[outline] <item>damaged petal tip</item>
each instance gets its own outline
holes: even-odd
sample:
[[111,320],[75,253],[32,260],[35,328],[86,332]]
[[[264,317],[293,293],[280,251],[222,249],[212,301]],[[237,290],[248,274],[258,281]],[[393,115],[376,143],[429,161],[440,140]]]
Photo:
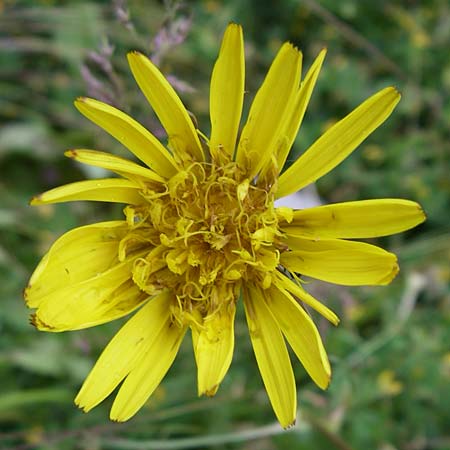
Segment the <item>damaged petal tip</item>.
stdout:
[[390,273],[383,278],[379,283],[381,285],[386,285],[390,284],[393,280],[398,274],[400,270],[397,260],[395,260]]
[[216,395],[218,386],[216,386],[211,389],[204,392],[204,394],[208,397],[214,397]]
[[52,332],[57,331],[56,328],[41,321],[43,320],[39,319],[36,313],[35,313],[30,316],[30,322],[34,327],[40,331],[45,331]]
[[213,397],[216,395],[219,385],[216,385],[209,389],[199,389],[198,392],[198,397],[200,397],[204,395],[208,397]]
[[397,88],[396,86],[389,86],[389,87],[385,89],[390,91],[389,92],[394,94],[395,96],[395,98],[398,102],[401,98],[401,94]]
[[[117,423],[121,423],[125,422],[130,418],[128,417],[118,417],[120,416],[110,414],[110,420]],[[88,410],[85,411],[88,412]]]
[[75,397],[74,404],[84,413],[88,413],[89,411],[89,410],[86,405],[81,402],[76,398]]
[[31,288],[31,284],[28,284],[23,290],[23,296],[25,300],[28,300],[28,295],[29,291]]
[[77,150],[71,149],[64,152],[64,154],[65,156],[70,158],[74,158],[78,155]]
[[32,206],[40,204],[42,200],[42,194],[40,194],[35,196],[34,196],[30,199],[29,204],[30,205]]
[[424,222],[427,218],[427,216],[424,210],[421,205],[417,203],[418,210],[420,215],[421,215],[421,222],[418,223],[420,223]]
[[294,418],[294,420],[290,423],[288,425],[284,426],[283,427],[284,430],[289,430],[296,426],[296,418]]
[[31,314],[29,318],[29,323],[36,328],[38,328],[37,323],[37,319],[36,314]]
[[145,57],[145,55],[139,51],[137,50],[133,50],[129,52],[128,52],[127,56],[129,57],[136,56]]

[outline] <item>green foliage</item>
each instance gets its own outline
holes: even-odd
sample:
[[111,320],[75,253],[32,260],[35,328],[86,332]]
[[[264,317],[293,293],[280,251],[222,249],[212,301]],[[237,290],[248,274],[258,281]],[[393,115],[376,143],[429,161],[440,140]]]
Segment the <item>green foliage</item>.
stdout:
[[[130,0],[128,6],[122,1],[11,1],[0,2],[0,293],[0,448],[11,449],[147,449],[156,448],[367,449],[449,450],[450,396],[450,268],[450,176],[450,59],[450,7],[442,0],[423,1],[287,0],[283,2],[198,0],[184,3]],[[172,75],[189,110],[194,111],[202,129],[208,131],[208,83],[223,31],[230,20],[243,24],[246,37],[248,105],[280,43],[289,39],[304,51],[304,64],[307,68],[322,47],[328,47],[328,56],[290,159],[294,161],[321,132],[378,89],[393,84],[404,94],[395,114],[346,161],[316,185],[325,202],[384,197],[402,197],[420,201],[428,215],[427,223],[410,232],[378,241],[399,254],[402,273],[389,287],[348,289],[311,282],[311,290],[338,312],[343,321],[337,329],[317,319],[334,367],[331,388],[323,393],[309,380],[298,362],[295,366],[299,396],[298,425],[288,433],[278,430],[258,373],[242,313],[236,328],[237,349],[230,372],[214,399],[196,399],[196,373],[190,342],[185,342],[172,370],[144,409],[126,425],[108,422],[109,399],[86,416],[71,402],[93,362],[121,324],[115,323],[73,333],[43,334],[30,327],[21,292],[36,263],[57,236],[75,226],[122,216],[119,206],[74,203],[33,209],[26,204],[31,196],[54,186],[88,177],[104,176],[65,160],[62,153],[69,148],[95,148],[125,155],[125,150],[78,114],[71,104],[79,94],[103,98],[135,116],[164,140],[163,133],[127,69],[125,53],[134,48],[153,55],[166,75]]]

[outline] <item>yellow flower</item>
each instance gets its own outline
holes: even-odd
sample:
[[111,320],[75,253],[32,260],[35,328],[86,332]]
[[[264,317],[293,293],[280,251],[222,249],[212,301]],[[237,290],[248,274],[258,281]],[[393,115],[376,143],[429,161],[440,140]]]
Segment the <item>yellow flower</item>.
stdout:
[[423,221],[425,217],[418,203],[399,199],[370,200],[335,204],[300,210],[274,206],[274,200],[297,191],[332,170],[390,115],[400,97],[394,88],[382,89],[329,129],[285,172],[280,173],[301,123],[325,55],[322,50],[301,81],[302,54],[290,43],[283,44],[254,100],[238,140],[244,93],[244,47],[241,27],[232,23],[226,30],[218,59],[212,72],[210,102],[211,134],[209,140],[196,129],[182,102],[158,69],[143,55],[134,51],[127,56],[133,75],[168,134],[168,150],[140,124],[116,108],[86,97],[74,102],[79,111],[126,146],[144,165],[95,150],[72,150],[65,154],[77,161],[113,171],[121,177],[76,182],[50,190],[32,199],[33,205],[82,200],[126,203],[125,219],[78,227],[58,238],[36,269],[24,294],[29,307],[37,309],[32,319],[37,329],[57,332],[94,326],[137,311],[108,344],[76,397],[76,404],[88,412],[122,383],[111,409],[112,420],[126,421],[140,409],[167,373],[189,328],[198,368],[198,394],[214,395],[229,368],[233,356],[235,305],[242,298],[257,363],[276,416],[284,428],[294,423],[296,411],[296,386],[285,339],[319,388],[328,387],[331,370],[318,330],[301,303],[307,304],[336,325],[338,316],[303,289],[300,274],[343,285],[385,285],[399,272],[395,255],[367,243],[349,241],[348,238],[369,238],[404,231]]
[[403,389],[403,383],[397,380],[395,376],[395,372],[391,370],[384,370],[378,375],[377,380],[378,387],[381,393],[386,396],[395,396],[401,393]]

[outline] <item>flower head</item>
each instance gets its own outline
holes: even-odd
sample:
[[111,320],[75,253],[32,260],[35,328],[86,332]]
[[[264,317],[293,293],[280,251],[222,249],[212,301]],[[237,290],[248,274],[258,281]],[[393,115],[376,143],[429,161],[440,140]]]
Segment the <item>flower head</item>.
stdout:
[[322,51],[301,80],[302,54],[288,42],[281,47],[255,97],[239,139],[238,134],[244,95],[244,47],[241,27],[232,23],[226,30],[219,56],[212,73],[210,101],[211,134],[208,140],[195,127],[181,100],[157,68],[143,55],[134,51],[127,56],[134,76],[168,134],[167,148],[139,123],[112,106],[84,97],[74,102],[79,111],[118,140],[142,161],[143,165],[106,153],[83,149],[67,151],[66,155],[80,162],[108,169],[120,177],[77,182],[56,188],[34,198],[32,204],[85,200],[125,203],[125,219],[84,226],[65,233],[52,246],[34,272],[24,294],[29,307],[37,309],[32,320],[38,329],[49,331],[75,330],[107,322],[136,311],[103,351],[75,400],[86,412],[102,401],[122,382],[111,411],[111,419],[123,421],[134,415],[156,388],[172,364],[185,333],[190,329],[197,366],[199,394],[214,395],[230,366],[234,345],[234,321],[237,301],[242,298],[255,355],[267,391],[278,420],[285,428],[294,422],[296,410],[296,387],[286,341],[317,385],[326,389],[331,376],[330,366],[319,334],[303,304],[310,306],[336,325],[339,319],[330,309],[307,293],[302,286],[301,275],[344,285],[385,285],[399,272],[395,255],[367,243],[347,240],[387,235],[408,229],[425,220],[418,204],[398,198],[333,204],[300,210],[274,206],[275,200],[305,187],[334,168],[389,116],[401,96],[391,87],[376,93],[326,132],[287,170],[280,173],[299,129],[326,52]]

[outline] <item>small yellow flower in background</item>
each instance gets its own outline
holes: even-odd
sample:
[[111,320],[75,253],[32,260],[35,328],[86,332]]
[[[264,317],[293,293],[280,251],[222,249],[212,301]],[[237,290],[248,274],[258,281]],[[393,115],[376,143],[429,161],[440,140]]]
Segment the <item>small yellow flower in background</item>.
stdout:
[[425,220],[419,204],[398,198],[340,203],[300,210],[274,206],[274,200],[297,191],[331,171],[389,116],[401,97],[393,87],[382,89],[329,129],[287,171],[280,173],[299,129],[326,53],[322,50],[301,81],[302,54],[288,42],[281,47],[253,101],[246,124],[238,138],[244,95],[244,46],[241,26],[232,23],[226,30],[218,59],[212,72],[210,100],[211,134],[209,140],[195,128],[182,102],[158,69],[143,55],[134,51],[127,56],[133,75],[168,134],[168,150],[140,124],[116,108],[86,97],[74,102],[79,111],[126,146],[144,165],[102,152],[83,149],[68,151],[66,155],[80,162],[111,170],[121,177],[76,182],[50,190],[32,199],[32,205],[85,200],[125,203],[125,220],[109,221],[77,228],[59,237],[38,265],[24,294],[29,307],[37,309],[32,319],[37,329],[55,332],[80,329],[110,321],[137,310],[105,348],[75,400],[85,412],[99,404],[121,383],[110,413],[113,420],[124,421],[133,416],[153,393],[170,367],[189,328],[198,368],[198,394],[214,395],[231,364],[234,346],[234,321],[237,301],[242,297],[251,339],[264,384],[277,417],[283,428],[294,424],[296,412],[296,388],[286,340],[316,384],[325,390],[332,372],[318,330],[300,302],[307,304],[336,325],[338,316],[303,289],[300,274],[342,285],[387,285],[398,272],[396,256],[373,245],[347,240],[389,235],[411,228]]
[[378,375],[377,380],[379,390],[383,395],[390,396],[395,396],[401,393],[403,389],[403,383],[397,380],[395,374],[392,370],[384,370]]

